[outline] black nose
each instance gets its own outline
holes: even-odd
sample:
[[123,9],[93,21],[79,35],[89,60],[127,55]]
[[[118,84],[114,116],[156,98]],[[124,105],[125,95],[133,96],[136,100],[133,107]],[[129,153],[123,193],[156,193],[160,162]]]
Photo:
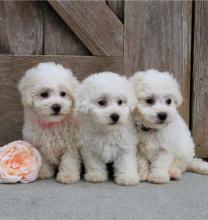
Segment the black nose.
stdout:
[[117,122],[119,119],[119,115],[116,113],[114,113],[110,115],[111,118],[113,122]]
[[61,106],[58,104],[53,104],[52,107],[51,107],[54,113],[59,113],[61,109]]
[[157,117],[162,121],[163,121],[167,118],[167,114],[165,112],[161,112],[157,114]]

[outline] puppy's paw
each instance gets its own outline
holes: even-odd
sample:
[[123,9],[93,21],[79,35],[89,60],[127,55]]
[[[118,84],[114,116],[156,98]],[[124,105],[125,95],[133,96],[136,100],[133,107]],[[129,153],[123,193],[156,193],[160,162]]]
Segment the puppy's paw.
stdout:
[[96,183],[105,182],[109,179],[108,178],[107,174],[102,172],[98,172],[94,171],[95,172],[87,172],[84,176],[85,180],[88,182]]
[[143,169],[139,169],[138,172],[138,176],[139,174],[140,181],[145,182],[143,181],[147,181],[149,174],[149,170]]
[[115,177],[115,182],[120,185],[126,186],[130,186],[137,185],[140,181],[140,179],[138,175],[136,173],[135,175],[129,174],[120,174]]
[[161,170],[157,171],[151,172],[149,176],[148,177],[148,182],[159,184],[168,183],[170,181],[170,177],[168,172],[166,171],[159,171]]
[[172,167],[169,172],[170,178],[173,180],[180,180],[182,175],[181,170],[175,167]]
[[56,179],[59,182],[65,184],[69,184],[77,182],[81,179],[80,178],[79,172],[74,172],[73,170],[70,174],[69,171],[65,172],[63,171],[59,171],[61,172],[58,172]]
[[51,167],[46,166],[42,166],[40,169],[38,176],[38,179],[46,179],[50,178],[54,176],[54,172],[55,172],[53,168]]

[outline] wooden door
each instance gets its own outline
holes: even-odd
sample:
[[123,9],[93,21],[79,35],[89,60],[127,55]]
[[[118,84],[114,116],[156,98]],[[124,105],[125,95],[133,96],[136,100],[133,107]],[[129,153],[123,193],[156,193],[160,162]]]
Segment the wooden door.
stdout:
[[[180,111],[186,121],[192,126],[198,149],[199,155],[203,157],[208,156],[208,134],[207,130],[208,112],[204,105],[207,99],[203,98],[203,93],[207,95],[206,67],[207,61],[201,60],[201,56],[207,56],[207,44],[208,34],[207,29],[208,21],[208,2],[202,1],[193,2],[189,1],[102,1],[60,1],[56,0],[47,2],[39,1],[0,1],[0,92],[1,96],[0,119],[0,145],[21,137],[22,115],[22,109],[19,95],[16,88],[17,82],[27,69],[40,62],[53,61],[60,63],[71,69],[80,80],[93,73],[107,70],[117,72],[128,76],[139,70],[150,68],[156,68],[160,70],[171,71],[176,77],[180,83],[184,98],[184,102]],[[200,110],[202,114],[198,114]]]

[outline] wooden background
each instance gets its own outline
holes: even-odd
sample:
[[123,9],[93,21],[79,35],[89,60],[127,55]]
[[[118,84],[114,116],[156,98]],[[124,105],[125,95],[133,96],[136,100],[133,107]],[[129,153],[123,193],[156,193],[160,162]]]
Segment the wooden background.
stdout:
[[19,95],[16,88],[17,82],[27,69],[40,62],[49,61],[56,61],[73,70],[78,78],[82,79],[93,72],[108,70],[129,76],[138,70],[153,68],[172,72],[180,83],[184,98],[184,102],[180,111],[192,130],[197,147],[197,154],[204,158],[208,157],[208,51],[208,1],[199,0],[195,1],[107,1],[101,0],[98,1],[0,1],[0,95],[1,99],[0,110],[0,146],[21,137],[22,115],[22,109]]

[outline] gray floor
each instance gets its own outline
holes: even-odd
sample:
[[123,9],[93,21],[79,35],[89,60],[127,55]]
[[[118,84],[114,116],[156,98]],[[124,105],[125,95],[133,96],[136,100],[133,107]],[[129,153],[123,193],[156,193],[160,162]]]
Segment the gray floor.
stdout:
[[93,184],[82,182],[72,185],[65,185],[59,184],[54,180],[45,180],[39,181],[29,184],[18,184],[12,185],[0,184],[0,220],[15,219],[28,219],[41,219],[45,220],[50,219],[87,219],[91,220],[98,219],[108,220],[113,219],[135,220],[141,219],[145,220],[156,219],[161,220],[178,219],[182,220],[187,219],[208,219],[208,176],[203,176],[195,174],[190,174],[186,173],[181,181],[171,183],[164,185],[157,185],[142,183],[135,187],[125,187],[119,186],[111,182],[100,184]]

